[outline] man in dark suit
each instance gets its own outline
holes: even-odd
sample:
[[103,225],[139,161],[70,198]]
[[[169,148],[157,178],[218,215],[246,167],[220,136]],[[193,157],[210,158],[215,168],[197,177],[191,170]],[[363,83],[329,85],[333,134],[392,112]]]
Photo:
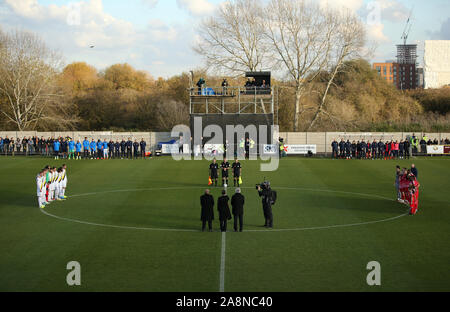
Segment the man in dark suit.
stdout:
[[415,164],[412,164],[411,167],[411,172],[416,178],[417,180],[418,178],[418,171],[416,167],[415,168]]
[[331,144],[332,148],[332,158],[333,158],[337,159],[338,157],[338,143],[335,138]]
[[141,158],[145,159],[146,149],[146,141],[144,141],[143,137],[140,143]]
[[125,157],[126,153],[126,148],[127,144],[123,138],[120,144],[121,152],[120,156],[122,160]]
[[133,153],[134,151],[133,155],[134,159],[137,159],[139,154],[139,148],[140,144],[139,144],[136,139],[133,144]]
[[237,232],[237,227],[238,221],[239,219],[239,231],[242,232],[243,230],[243,219],[244,207],[245,199],[243,195],[241,193],[241,189],[237,188],[235,193],[232,197],[231,201],[232,209],[232,213],[234,217],[234,231]]
[[126,143],[126,151],[127,155],[126,153],[128,159],[132,159],[132,153],[133,143],[130,137]]
[[208,222],[209,232],[212,232],[212,220],[214,220],[214,210],[213,212],[214,204],[214,199],[212,195],[210,195],[210,190],[206,188],[205,193],[205,194],[200,197],[201,209],[202,233],[204,231],[206,226],[206,222]]
[[231,219],[231,215],[228,203],[229,202],[229,198],[227,195],[225,190],[222,190],[222,195],[218,200],[218,207],[220,226],[221,232],[226,232],[227,230],[227,221]]

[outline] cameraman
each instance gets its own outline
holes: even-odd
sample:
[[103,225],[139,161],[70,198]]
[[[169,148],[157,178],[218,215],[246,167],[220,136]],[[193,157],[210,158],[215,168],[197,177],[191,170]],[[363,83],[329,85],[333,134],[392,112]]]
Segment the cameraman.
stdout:
[[273,197],[273,192],[270,186],[270,182],[265,182],[260,185],[257,186],[258,193],[261,198],[262,196],[262,202],[264,215],[265,219],[265,223],[264,227],[269,228],[269,229],[273,228],[273,221],[272,206],[274,202]]

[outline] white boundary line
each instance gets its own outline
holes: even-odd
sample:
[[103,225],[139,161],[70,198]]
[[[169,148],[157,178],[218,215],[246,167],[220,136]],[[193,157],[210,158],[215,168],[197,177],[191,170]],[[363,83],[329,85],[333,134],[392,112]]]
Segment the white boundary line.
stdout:
[[156,231],[163,231],[184,232],[198,232],[197,230],[189,229],[180,229],[158,228],[138,227],[128,226],[124,226],[105,224],[90,222],[84,221],[68,218],[57,216],[47,212],[45,209],[40,209],[41,212],[46,215],[60,220],[76,223],[95,226],[104,227],[123,229],[141,230]]
[[226,232],[222,232],[221,252],[221,258],[220,271],[220,275],[219,292],[224,292],[225,280],[225,269],[226,249]]
[[[58,216],[45,211],[45,209],[39,209],[42,213],[48,216],[64,221],[94,226],[123,229],[154,231],[183,232],[197,232],[200,230],[188,229],[180,229],[160,228],[142,227],[126,226],[106,224],[85,221]],[[350,227],[374,224],[377,223],[392,221],[408,215],[408,213],[403,213],[403,214],[385,219],[349,224],[344,224],[310,227],[286,229],[275,229],[247,230],[244,232],[278,232],[297,231],[316,230],[338,228]],[[195,187],[178,187],[156,188],[134,189],[129,189],[94,192],[67,196],[70,198],[96,195],[101,194],[121,192],[135,192],[146,191],[192,189],[203,189],[206,187]],[[391,201],[394,200],[378,195],[343,191],[327,190],[303,188],[285,187],[277,187],[277,189],[296,190],[347,194],[379,198]],[[241,187],[241,189],[254,189],[251,187]]]

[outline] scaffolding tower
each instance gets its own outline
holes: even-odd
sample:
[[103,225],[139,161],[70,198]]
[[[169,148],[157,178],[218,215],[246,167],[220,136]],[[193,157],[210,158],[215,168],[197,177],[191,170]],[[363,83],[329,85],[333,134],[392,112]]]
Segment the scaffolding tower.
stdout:
[[397,63],[402,64],[416,64],[417,58],[417,45],[415,44],[400,44],[402,45],[397,45]]

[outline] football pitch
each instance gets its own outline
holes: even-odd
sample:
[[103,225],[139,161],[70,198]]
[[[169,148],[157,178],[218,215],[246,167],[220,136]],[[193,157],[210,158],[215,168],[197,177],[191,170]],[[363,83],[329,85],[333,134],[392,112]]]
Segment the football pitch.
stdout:
[[[174,161],[169,156],[143,160],[73,160],[67,161],[38,158],[0,158],[0,291],[172,291],[176,292],[355,291],[450,291],[450,198],[450,159],[441,158],[388,161],[291,158],[282,159],[276,172],[259,172],[260,161],[241,161],[243,178],[242,192],[246,201],[244,209],[244,233],[234,233],[231,220],[226,235],[220,232],[216,206],[213,233],[200,231],[200,197],[207,186],[209,161]],[[64,163],[68,165],[67,200],[53,203],[41,211],[37,206],[35,176],[46,165],[59,166]],[[420,190],[419,213],[415,216],[407,216],[407,207],[396,202],[394,185],[395,165],[409,168],[414,162],[419,171]],[[277,201],[273,208],[274,230],[265,229],[261,202],[254,185],[264,181],[264,177],[270,181],[273,189],[277,191]],[[81,286],[67,286],[67,264],[75,260],[81,265]],[[366,281],[369,261],[378,261],[381,266],[381,286],[369,286]],[[211,187],[216,203],[222,187]],[[235,192],[230,180],[228,191],[230,197]]]

